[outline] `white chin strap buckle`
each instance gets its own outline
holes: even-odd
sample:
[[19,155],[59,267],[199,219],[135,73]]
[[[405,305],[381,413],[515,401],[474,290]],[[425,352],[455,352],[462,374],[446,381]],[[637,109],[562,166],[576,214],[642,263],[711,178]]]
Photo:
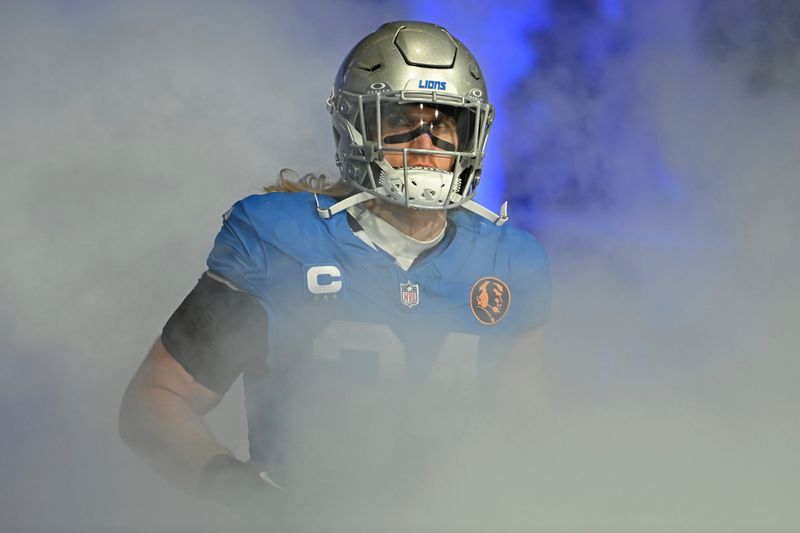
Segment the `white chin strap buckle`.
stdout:
[[352,195],[342,200],[327,208],[321,207],[318,195],[314,193],[317,214],[320,218],[327,219],[338,213],[347,209],[352,206],[376,197],[371,193],[364,191],[357,194]]
[[460,207],[479,215],[496,225],[501,226],[507,222],[509,218],[508,215],[508,202],[504,201],[500,207],[500,213],[499,215],[472,200],[466,200]]

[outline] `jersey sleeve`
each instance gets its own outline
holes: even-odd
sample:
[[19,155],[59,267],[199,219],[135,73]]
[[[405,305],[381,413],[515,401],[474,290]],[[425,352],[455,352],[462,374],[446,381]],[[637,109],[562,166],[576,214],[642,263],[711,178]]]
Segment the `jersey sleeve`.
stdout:
[[543,248],[533,237],[527,236],[526,242],[518,248],[518,255],[512,260],[515,262],[514,267],[519,273],[520,283],[516,292],[513,296],[512,306],[519,306],[523,320],[523,329],[533,329],[543,326],[550,317],[551,311],[552,289],[548,256]]
[[267,272],[267,259],[263,242],[249,216],[244,201],[239,201],[223,217],[223,222],[207,260],[209,270],[172,315],[163,329],[161,338],[167,350],[197,381],[213,391],[224,394],[245,368],[254,368],[263,361],[266,350],[267,314],[258,301],[265,285]]
[[219,394],[224,394],[244,370],[257,371],[266,369],[265,360],[268,324],[265,311],[250,295],[213,279],[206,272],[172,315],[163,329],[161,339],[168,352],[195,380],[207,388]]
[[210,271],[226,280],[237,288],[250,294],[257,298],[265,289],[268,265],[267,257],[263,242],[246,210],[242,201],[235,204],[223,217],[223,225],[215,239],[213,247],[206,261]]

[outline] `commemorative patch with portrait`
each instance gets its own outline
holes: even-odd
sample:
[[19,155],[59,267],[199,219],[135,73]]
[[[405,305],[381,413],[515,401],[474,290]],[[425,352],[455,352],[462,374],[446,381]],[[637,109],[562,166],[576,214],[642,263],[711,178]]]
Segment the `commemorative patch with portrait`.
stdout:
[[475,282],[471,290],[470,299],[470,304],[471,310],[476,319],[482,324],[487,325],[492,325],[496,324],[504,318],[509,309],[511,301],[511,294],[507,285],[500,279],[493,277],[483,277]]

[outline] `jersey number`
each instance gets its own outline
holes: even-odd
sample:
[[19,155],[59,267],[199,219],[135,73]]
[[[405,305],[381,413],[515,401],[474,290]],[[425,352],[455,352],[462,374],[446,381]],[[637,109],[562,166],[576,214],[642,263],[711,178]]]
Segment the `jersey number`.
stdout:
[[[378,362],[377,383],[398,383],[406,378],[406,349],[402,341],[387,324],[335,320],[330,322],[313,341],[313,356],[316,361],[338,362],[344,353],[359,352],[369,352],[377,354]],[[477,377],[477,364],[479,336],[454,332],[449,332],[439,354],[432,354],[436,359],[425,379],[426,383],[447,386],[463,387],[473,385]]]

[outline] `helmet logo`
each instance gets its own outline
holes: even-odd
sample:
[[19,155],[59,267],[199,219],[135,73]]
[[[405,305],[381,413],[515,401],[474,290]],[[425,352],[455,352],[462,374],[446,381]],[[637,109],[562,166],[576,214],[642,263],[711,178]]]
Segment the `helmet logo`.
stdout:
[[503,319],[507,313],[510,306],[511,296],[509,288],[504,282],[497,278],[493,277],[484,277],[475,282],[472,288],[470,296],[470,306],[473,314],[480,323],[486,325],[494,325]]
[[449,94],[457,95],[458,94],[456,86],[451,82],[443,80],[414,78],[411,78],[406,82],[405,87],[406,90],[421,90],[445,92]]
[[435,80],[419,80],[419,89],[429,89],[439,91],[447,91],[447,82],[443,81]]

